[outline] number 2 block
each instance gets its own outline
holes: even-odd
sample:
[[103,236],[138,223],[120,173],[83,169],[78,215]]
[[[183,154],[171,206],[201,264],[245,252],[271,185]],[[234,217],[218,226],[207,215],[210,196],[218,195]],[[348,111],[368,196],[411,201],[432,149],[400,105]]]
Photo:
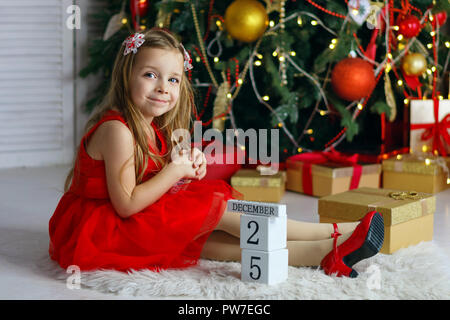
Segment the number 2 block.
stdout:
[[282,249],[286,247],[287,217],[286,215],[277,217],[268,217],[249,214],[242,214],[240,218],[240,247],[243,249],[247,249],[267,251]]
[[288,276],[288,249],[283,249],[275,250],[266,252],[266,251],[243,249],[241,252],[241,281],[252,282],[265,283],[270,285],[279,283],[285,281]]

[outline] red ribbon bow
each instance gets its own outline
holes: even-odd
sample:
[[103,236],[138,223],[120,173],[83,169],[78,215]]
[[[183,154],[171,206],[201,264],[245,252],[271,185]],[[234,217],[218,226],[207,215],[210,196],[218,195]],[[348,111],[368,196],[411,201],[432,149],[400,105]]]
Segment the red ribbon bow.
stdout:
[[360,179],[362,172],[362,166],[357,164],[358,154],[355,154],[351,156],[346,156],[340,153],[332,148],[331,151],[325,152],[314,152],[299,154],[290,157],[286,160],[294,161],[298,161],[303,162],[302,173],[302,179],[303,191],[305,194],[312,195],[312,165],[330,162],[353,166],[353,173],[350,185],[350,190],[358,187]]
[[445,116],[440,122],[439,119],[439,101],[437,98],[433,98],[434,106],[434,123],[418,124],[411,124],[410,130],[425,129],[421,136],[421,140],[424,141],[431,139],[433,139],[432,149],[434,153],[437,149],[441,156],[447,156],[445,144],[444,145],[443,139],[447,145],[450,145],[450,136],[447,129],[450,129],[450,113]]

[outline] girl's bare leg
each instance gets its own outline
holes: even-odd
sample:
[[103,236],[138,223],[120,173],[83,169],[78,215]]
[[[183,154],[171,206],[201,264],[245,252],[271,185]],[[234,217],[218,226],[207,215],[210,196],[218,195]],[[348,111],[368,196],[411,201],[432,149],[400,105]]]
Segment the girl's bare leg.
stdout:
[[[293,240],[308,241],[330,239],[334,230],[332,223],[314,223],[304,222],[288,219],[287,222],[287,241]],[[215,230],[219,230],[224,231],[236,237],[240,238],[240,214],[235,212],[229,212],[225,211]],[[353,232],[359,222],[352,222],[348,223],[338,223],[338,229],[341,234]]]
[[[326,240],[306,241],[301,241],[295,240],[287,241],[287,244],[289,265],[298,267],[303,266],[319,266],[322,260],[333,248],[333,239],[324,239]],[[238,237],[235,237],[223,231],[213,231],[204,246],[201,256],[202,258],[223,261],[235,261],[239,262],[241,258],[241,254],[240,241]],[[339,236],[337,243],[339,245],[350,237],[351,232]]]

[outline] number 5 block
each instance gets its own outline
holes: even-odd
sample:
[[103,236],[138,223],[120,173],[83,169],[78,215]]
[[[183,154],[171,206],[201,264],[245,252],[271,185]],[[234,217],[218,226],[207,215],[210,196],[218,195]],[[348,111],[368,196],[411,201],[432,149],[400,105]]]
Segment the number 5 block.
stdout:
[[282,249],[286,247],[287,227],[287,216],[269,217],[247,214],[242,214],[240,218],[240,247],[243,249],[247,249],[267,251]]
[[269,252],[255,250],[243,249],[241,252],[241,281],[264,283],[271,285],[285,281],[288,276],[288,249],[283,249],[268,251]]

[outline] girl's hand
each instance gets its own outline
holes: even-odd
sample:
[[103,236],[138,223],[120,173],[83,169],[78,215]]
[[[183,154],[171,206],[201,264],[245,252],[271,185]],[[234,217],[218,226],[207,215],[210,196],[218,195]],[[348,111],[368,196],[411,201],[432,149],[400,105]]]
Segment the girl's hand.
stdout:
[[202,152],[197,148],[193,148],[191,151],[191,158],[193,161],[194,167],[196,170],[196,179],[199,180],[203,179],[206,174],[206,165],[207,163],[206,158],[203,152]]
[[192,179],[196,178],[196,174],[197,168],[194,166],[194,162],[190,152],[187,149],[183,149],[172,153],[172,162],[170,163],[175,169],[178,173],[180,179],[185,178]]

